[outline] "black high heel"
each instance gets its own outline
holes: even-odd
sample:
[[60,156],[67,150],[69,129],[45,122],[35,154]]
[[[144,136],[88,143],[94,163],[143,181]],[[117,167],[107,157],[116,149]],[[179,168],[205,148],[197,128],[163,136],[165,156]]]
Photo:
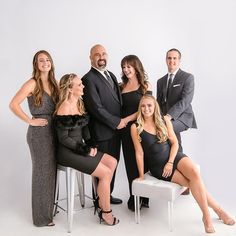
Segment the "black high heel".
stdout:
[[99,197],[97,197],[93,200],[94,208],[94,216],[97,212],[98,214],[98,216],[100,212],[101,210],[101,209],[99,205]]
[[113,222],[114,223],[110,224],[103,218],[102,214],[108,214],[112,212],[112,210],[106,211],[101,210],[98,215],[100,220],[100,224],[103,222],[108,225],[111,226],[113,226],[119,223],[119,219],[117,219],[117,218],[113,216]]

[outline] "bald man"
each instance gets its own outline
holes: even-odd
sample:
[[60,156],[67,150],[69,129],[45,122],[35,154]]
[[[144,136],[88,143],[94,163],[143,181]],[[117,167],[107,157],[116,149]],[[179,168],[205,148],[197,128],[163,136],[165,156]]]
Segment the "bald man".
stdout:
[[[119,134],[118,130],[125,127],[127,123],[125,119],[121,119],[121,110],[122,102],[121,95],[117,80],[114,74],[106,69],[108,56],[105,48],[101,45],[97,44],[91,48],[90,53],[91,68],[87,74],[82,77],[82,81],[85,87],[84,90],[84,94],[83,98],[86,110],[87,110],[90,116],[90,130],[93,137],[98,145],[98,150],[102,152],[107,153],[116,158],[118,163],[120,156],[120,149],[121,143]],[[111,199],[110,200],[112,204],[121,204],[122,200],[111,195]],[[115,171],[111,183],[111,194],[114,188],[115,176]]]

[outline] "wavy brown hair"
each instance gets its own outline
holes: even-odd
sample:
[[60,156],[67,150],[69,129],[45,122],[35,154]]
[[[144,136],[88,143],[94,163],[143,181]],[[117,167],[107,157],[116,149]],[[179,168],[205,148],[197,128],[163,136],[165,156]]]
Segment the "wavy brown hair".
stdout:
[[163,121],[163,117],[161,115],[160,108],[156,100],[152,95],[146,94],[141,98],[139,105],[137,116],[137,124],[138,124],[137,128],[139,141],[141,142],[141,138],[140,135],[143,130],[144,120],[144,118],[141,109],[143,100],[145,99],[149,99],[153,101],[154,103],[154,109],[153,120],[155,124],[156,130],[156,134],[159,141],[158,142],[160,143],[165,142],[168,138],[168,131],[164,119]]
[[[54,114],[56,114],[63,102],[67,100],[69,97],[69,89],[73,87],[73,81],[76,76],[77,78],[77,75],[73,73],[69,74],[64,74],[60,80],[59,85],[59,101],[56,106],[56,109]],[[84,104],[82,98],[79,98],[77,104],[78,109],[81,114],[81,115],[86,114]]]
[[[148,86],[147,81],[148,78],[146,73],[145,72],[144,68],[139,58],[135,55],[128,55],[124,57],[121,62],[121,68],[123,68],[123,67],[126,63],[134,68],[135,70],[138,82],[140,84],[142,93],[145,94],[147,90]],[[122,76],[121,78],[123,83],[122,83],[121,87],[122,89],[127,85],[128,81],[128,79],[122,71]]]
[[42,54],[46,55],[49,59],[51,63],[51,68],[48,75],[48,79],[49,87],[51,94],[51,96],[55,104],[58,102],[58,94],[59,96],[58,86],[55,78],[54,65],[51,55],[46,51],[44,50],[40,50],[34,55],[33,60],[33,65],[32,80],[33,78],[36,82],[36,85],[34,91],[33,90],[34,104],[37,106],[41,106],[42,104],[42,98],[44,90],[43,88],[43,84],[40,75],[41,77],[41,73],[39,69],[38,68],[38,57],[41,53]]

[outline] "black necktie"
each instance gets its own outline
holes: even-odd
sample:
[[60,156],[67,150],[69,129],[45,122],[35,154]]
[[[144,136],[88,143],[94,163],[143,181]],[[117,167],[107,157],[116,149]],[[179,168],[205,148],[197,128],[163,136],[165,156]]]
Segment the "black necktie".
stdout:
[[173,81],[173,78],[174,74],[170,74],[167,86],[166,93],[166,100],[167,100],[169,93],[170,88]]
[[108,82],[109,82],[110,86],[114,89],[114,82],[110,76],[107,71],[104,71],[104,73]]

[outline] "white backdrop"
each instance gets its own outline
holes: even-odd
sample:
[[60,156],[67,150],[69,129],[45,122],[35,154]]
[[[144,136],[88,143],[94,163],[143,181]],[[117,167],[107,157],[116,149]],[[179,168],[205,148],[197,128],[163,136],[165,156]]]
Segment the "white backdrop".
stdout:
[[[58,81],[63,74],[74,72],[81,76],[85,74],[90,68],[89,53],[90,48],[93,44],[100,43],[107,48],[109,55],[109,61],[108,68],[115,73],[119,81],[121,72],[120,61],[125,55],[134,54],[140,57],[148,74],[155,94],[156,80],[166,73],[165,54],[168,49],[176,46],[182,53],[182,64],[181,68],[194,74],[196,87],[193,105],[199,129],[187,131],[183,136],[183,144],[185,152],[201,165],[201,173],[210,192],[225,205],[235,207],[233,203],[236,196],[235,181],[236,177],[235,142],[235,125],[236,77],[234,71],[236,60],[236,1],[232,0],[217,1],[213,0],[204,1],[178,0],[122,0],[116,1],[102,0],[96,1],[84,0],[1,0],[0,15],[0,66],[1,82],[0,105],[0,136],[1,154],[0,177],[1,217],[11,209],[23,204],[30,206],[31,162],[28,147],[26,143],[26,135],[27,125],[22,122],[9,111],[8,105],[11,98],[23,83],[30,78],[32,71],[32,59],[35,52],[41,49],[48,50],[53,57],[56,69],[56,76]],[[125,175],[119,175],[124,179],[119,180],[117,184],[127,184]],[[123,161],[118,170],[124,172]],[[22,105],[27,109],[27,104]]]

